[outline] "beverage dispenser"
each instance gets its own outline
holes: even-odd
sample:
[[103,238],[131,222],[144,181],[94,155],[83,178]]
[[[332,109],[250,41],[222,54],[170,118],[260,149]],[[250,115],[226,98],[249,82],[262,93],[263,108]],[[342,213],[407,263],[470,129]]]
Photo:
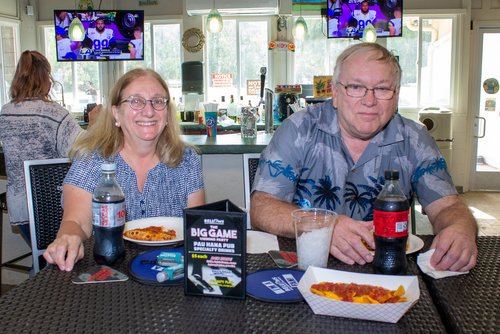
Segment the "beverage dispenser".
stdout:
[[302,90],[300,85],[277,85],[275,92],[278,93],[276,104],[276,108],[277,120],[280,122],[284,121],[285,119],[299,109],[299,94],[301,94]]

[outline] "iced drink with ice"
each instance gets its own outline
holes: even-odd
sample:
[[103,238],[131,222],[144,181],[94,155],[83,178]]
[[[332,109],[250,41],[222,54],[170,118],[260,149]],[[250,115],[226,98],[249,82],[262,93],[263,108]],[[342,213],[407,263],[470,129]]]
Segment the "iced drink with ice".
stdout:
[[320,267],[323,268],[327,267],[328,259],[334,226],[338,215],[332,211],[324,209],[311,208],[309,209],[299,209],[292,212],[292,218],[294,223],[296,235],[297,256],[298,260],[298,268],[305,271],[310,266]]

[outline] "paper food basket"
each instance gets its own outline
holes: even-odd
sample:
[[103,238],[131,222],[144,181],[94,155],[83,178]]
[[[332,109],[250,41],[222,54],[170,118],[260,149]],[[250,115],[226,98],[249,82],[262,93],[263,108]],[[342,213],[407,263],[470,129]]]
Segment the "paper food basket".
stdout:
[[[299,290],[315,314],[370,320],[385,322],[395,323],[418,301],[420,293],[417,276],[405,276],[383,275],[353,273],[335,270],[313,267],[309,267],[300,281],[298,287]],[[340,301],[335,300],[314,294],[310,290],[311,285],[319,282],[351,283],[377,285],[391,290],[395,290],[402,284],[405,289],[405,295],[409,301],[406,302],[379,304],[364,304]]]

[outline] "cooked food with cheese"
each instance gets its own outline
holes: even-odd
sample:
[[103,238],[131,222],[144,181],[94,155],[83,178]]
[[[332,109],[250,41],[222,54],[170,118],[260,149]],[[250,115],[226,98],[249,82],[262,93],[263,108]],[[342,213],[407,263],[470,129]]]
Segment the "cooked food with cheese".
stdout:
[[139,228],[128,230],[124,232],[124,236],[133,239],[144,241],[159,241],[172,240],[176,238],[176,231],[170,229],[166,230],[161,226],[151,226],[144,228]]
[[405,290],[401,284],[397,290],[390,290],[382,287],[365,284],[347,283],[342,283],[323,282],[316,284],[311,285],[311,291],[315,294],[336,300],[350,302],[372,304],[404,302],[408,300],[404,296]]

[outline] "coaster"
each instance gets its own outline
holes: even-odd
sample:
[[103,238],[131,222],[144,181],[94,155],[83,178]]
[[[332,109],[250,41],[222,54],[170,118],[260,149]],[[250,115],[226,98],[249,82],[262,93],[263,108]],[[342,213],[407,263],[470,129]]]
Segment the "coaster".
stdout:
[[247,285],[246,289],[247,295],[259,300],[267,302],[290,303],[303,301],[303,297],[297,287],[300,280],[304,273],[303,271],[285,268],[279,268],[275,269],[266,269],[257,271],[252,273],[247,276]]
[[129,265],[129,273],[131,278],[143,284],[166,286],[183,284],[184,280],[184,274],[179,278],[172,280],[167,280],[159,283],[157,279],[157,274],[163,270],[156,264],[157,256],[162,252],[177,252],[184,255],[184,250],[183,246],[178,248],[164,248],[142,253],[133,258]]

